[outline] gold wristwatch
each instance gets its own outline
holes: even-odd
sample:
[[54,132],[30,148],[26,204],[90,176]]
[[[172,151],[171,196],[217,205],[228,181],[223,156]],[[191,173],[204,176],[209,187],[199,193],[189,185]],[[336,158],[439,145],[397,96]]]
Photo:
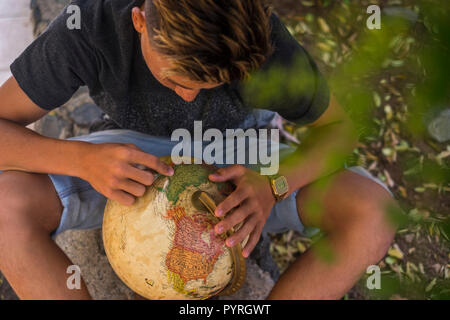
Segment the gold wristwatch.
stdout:
[[284,176],[280,175],[270,175],[272,176],[268,176],[273,195],[274,195],[276,202],[278,202],[286,198],[288,194],[289,188],[287,180]]

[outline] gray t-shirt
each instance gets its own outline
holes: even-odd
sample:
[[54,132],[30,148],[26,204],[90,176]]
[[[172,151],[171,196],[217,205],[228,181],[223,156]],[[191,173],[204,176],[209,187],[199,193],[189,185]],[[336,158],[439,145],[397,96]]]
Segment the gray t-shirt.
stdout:
[[[159,83],[154,77],[145,63],[142,55],[138,34],[133,27],[131,16],[132,7],[141,5],[145,0],[77,0],[70,2],[81,8],[81,29],[70,30],[67,26],[67,20],[71,15],[64,10],[50,25],[11,65],[11,71],[20,86],[34,103],[45,110],[52,110],[67,102],[79,87],[86,85],[95,103],[121,128],[159,136],[170,136],[174,129],[185,128],[193,131],[194,120],[203,120],[203,129],[216,128],[220,130],[237,128],[247,116],[252,108],[262,108],[242,98],[242,82],[235,82],[208,90],[202,90],[193,102],[186,102],[170,89]],[[312,59],[300,44],[292,37],[276,15],[271,15],[272,30],[271,37],[275,47],[275,52],[266,62],[262,69],[278,64],[291,69],[294,58],[302,61],[298,73],[306,79],[313,79],[312,84],[307,84],[308,89],[293,98],[286,96],[276,105],[263,107],[279,112],[286,119],[299,123],[307,123],[315,120],[328,108],[329,94],[326,82]]]

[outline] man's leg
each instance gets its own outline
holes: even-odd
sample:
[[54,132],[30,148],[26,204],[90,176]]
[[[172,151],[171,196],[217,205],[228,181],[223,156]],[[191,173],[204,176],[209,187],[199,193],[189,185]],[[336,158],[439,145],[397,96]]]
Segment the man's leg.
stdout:
[[[393,205],[393,199],[385,189],[373,181],[351,171],[344,171],[330,177],[326,188],[321,187],[316,183],[302,189],[297,196],[297,205],[299,217],[305,226],[319,227],[328,234],[320,245],[324,247],[329,246],[333,258],[331,262],[319,256],[320,251],[317,247],[304,253],[297,261],[292,264],[280,278],[268,298],[273,299],[340,299],[356,283],[369,265],[376,264],[385,254],[394,237],[395,231],[388,221],[387,216],[387,205]],[[314,203],[322,203],[322,210],[318,213],[312,209]]]
[[91,298],[83,281],[80,290],[68,290],[66,283],[69,275],[66,271],[71,262],[49,235],[58,227],[63,208],[53,185],[48,175],[44,175],[13,171],[0,173],[0,269],[10,283],[17,295],[22,299],[87,299]]

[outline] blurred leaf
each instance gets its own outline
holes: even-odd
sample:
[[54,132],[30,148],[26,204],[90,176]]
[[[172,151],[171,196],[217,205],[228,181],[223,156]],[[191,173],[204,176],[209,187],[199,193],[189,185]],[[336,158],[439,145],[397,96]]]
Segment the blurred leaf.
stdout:
[[394,246],[396,247],[391,247],[388,251],[388,255],[401,260],[404,256],[403,252],[397,247],[399,246]]
[[431,291],[436,284],[437,278],[434,278],[427,286],[425,289],[426,293],[427,292]]
[[306,248],[301,241],[298,241],[297,243],[297,247],[300,252],[302,253],[306,251]]

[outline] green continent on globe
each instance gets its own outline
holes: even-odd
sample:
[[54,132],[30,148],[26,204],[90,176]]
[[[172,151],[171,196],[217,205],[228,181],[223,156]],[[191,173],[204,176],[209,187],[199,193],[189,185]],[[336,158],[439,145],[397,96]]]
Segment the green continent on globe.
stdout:
[[173,176],[169,177],[169,184],[166,191],[167,197],[173,204],[177,203],[179,195],[189,186],[197,187],[209,181],[208,176],[213,171],[205,166],[192,164],[190,165],[179,165],[174,168],[175,171]]

